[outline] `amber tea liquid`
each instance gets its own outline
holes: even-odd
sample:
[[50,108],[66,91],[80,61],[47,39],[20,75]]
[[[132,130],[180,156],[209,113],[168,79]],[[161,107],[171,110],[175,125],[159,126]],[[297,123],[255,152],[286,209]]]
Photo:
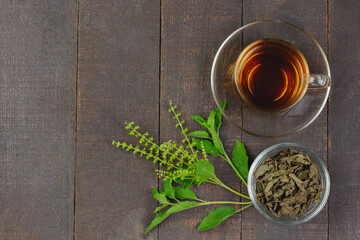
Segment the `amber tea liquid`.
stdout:
[[301,52],[293,45],[285,41],[278,39],[263,39],[254,42],[247,46],[241,53],[236,63],[234,72],[235,76],[235,84],[241,98],[248,104],[261,110],[270,111],[276,111],[288,109],[296,104],[306,92],[309,82],[309,71],[307,63]]

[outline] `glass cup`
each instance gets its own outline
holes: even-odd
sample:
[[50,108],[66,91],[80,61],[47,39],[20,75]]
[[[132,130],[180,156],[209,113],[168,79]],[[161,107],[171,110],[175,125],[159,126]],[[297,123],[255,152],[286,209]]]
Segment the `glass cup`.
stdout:
[[[220,47],[214,59],[211,74],[211,85],[214,98],[218,107],[223,100],[227,100],[227,108],[223,111],[224,117],[241,130],[256,136],[269,137],[276,137],[289,135],[303,129],[309,125],[318,117],[325,105],[329,95],[331,82],[330,70],[326,55],[314,38],[308,33],[295,25],[285,22],[268,20],[270,21],[261,21],[248,24],[238,29],[227,38]],[[267,39],[275,39],[286,43],[297,52],[299,56],[299,60],[302,64],[299,86],[299,91],[293,101],[280,110],[276,111],[268,110],[257,106],[244,95],[238,83],[239,72],[242,70],[252,45]]]

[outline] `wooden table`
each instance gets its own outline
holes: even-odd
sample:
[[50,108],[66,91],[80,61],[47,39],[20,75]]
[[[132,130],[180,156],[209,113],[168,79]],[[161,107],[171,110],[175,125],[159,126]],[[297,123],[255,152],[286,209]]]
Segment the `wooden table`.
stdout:
[[[0,239],[8,240],[31,239],[220,239],[360,239],[360,137],[359,133],[360,103],[360,2],[356,0],[269,1],[255,0],[180,0],[71,0],[52,0],[12,1],[0,0],[0,7],[0,162]],[[134,142],[123,129],[125,120],[133,120],[149,131],[158,142],[180,136],[173,127],[174,123],[167,110],[170,99],[178,103],[185,119],[194,114],[206,115],[215,107],[210,88],[210,69],[215,52],[226,36],[244,24],[262,19],[279,19],[298,25],[313,34],[328,55],[331,67],[333,82],[330,100],[319,118],[307,129],[289,137],[274,139],[263,139],[241,133],[225,121],[221,134],[228,151],[236,139],[244,142],[251,160],[266,147],[278,142],[291,141],[310,146],[327,162],[331,177],[331,194],[327,205],[317,217],[307,223],[295,226],[281,226],[266,220],[253,207],[232,217],[211,231],[197,231],[196,227],[207,212],[215,207],[204,207],[175,214],[143,238],[143,232],[154,216],[152,212],[157,205],[151,194],[151,188],[161,184],[153,171],[158,167],[139,157],[114,148],[111,143],[114,138]],[[213,186],[205,186],[196,191],[199,196],[209,200],[240,200],[231,194]],[[227,164],[216,160],[217,176],[236,189],[243,188]],[[191,122],[188,128],[195,129],[196,125]]]

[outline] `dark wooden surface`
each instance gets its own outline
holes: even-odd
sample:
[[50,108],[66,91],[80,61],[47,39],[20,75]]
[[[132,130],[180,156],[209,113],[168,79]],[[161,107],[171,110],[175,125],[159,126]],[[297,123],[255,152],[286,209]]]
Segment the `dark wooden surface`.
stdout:
[[[360,165],[359,161],[360,75],[360,3],[356,0],[272,1],[250,0],[185,0],[134,0],[10,1],[0,0],[0,171],[0,239],[162,239],[352,239],[360,239]],[[161,185],[154,172],[157,166],[137,156],[115,149],[111,145],[113,138],[135,142],[123,128],[125,120],[134,120],[159,141],[165,141],[179,135],[173,127],[174,123],[167,110],[169,99],[177,102],[185,119],[194,114],[207,115],[215,106],[209,85],[211,64],[216,51],[226,36],[244,24],[261,19],[281,19],[295,24],[310,32],[318,41],[328,55],[333,79],[332,89],[329,102],[319,118],[305,130],[289,137],[274,139],[257,138],[240,132],[225,121],[220,135],[229,151],[235,140],[243,140],[251,160],[266,147],[278,142],[291,141],[308,145],[327,162],[331,178],[331,194],[327,205],[317,217],[305,224],[289,227],[274,224],[263,218],[253,207],[232,217],[223,224],[209,231],[197,231],[196,227],[206,213],[215,207],[199,208],[173,215],[144,237],[143,233],[154,216],[153,211],[157,204],[151,195],[151,188]],[[197,189],[198,196],[209,199],[240,200],[231,194],[212,186]],[[227,164],[216,160],[217,175],[225,182],[238,190],[242,188]],[[253,119],[247,118],[248,124],[254,124]],[[197,126],[190,122],[188,127],[192,129]]]
[[360,28],[360,17],[359,13],[360,9],[360,3],[357,1],[347,1],[341,3],[337,1],[330,1],[330,23],[329,48],[330,62],[332,69],[332,73],[334,80],[333,88],[329,104],[329,128],[328,143],[329,149],[328,153],[329,169],[332,187],[329,202],[329,239],[360,239],[360,177],[359,173],[360,167],[360,149],[359,145],[360,141],[360,96],[358,90],[360,87],[360,67],[360,48],[359,44]]
[[29,239],[70,239],[73,235],[74,209],[74,178],[76,123],[76,30],[77,13],[75,2],[58,0],[50,1],[0,1],[0,165],[0,239],[8,240]]
[[[129,137],[124,127],[125,121],[132,120],[139,124],[158,140],[159,129],[159,70],[160,4],[156,1],[129,1],[80,1],[79,10],[78,66],[77,123],[76,180],[75,203],[75,239],[137,239],[142,238],[145,226],[151,221],[156,203],[151,194],[151,187],[157,187],[158,180],[154,172],[155,166],[149,161],[143,161],[139,157],[114,148],[111,143],[114,138],[134,142],[134,138]],[[156,239],[158,234],[154,231],[149,234],[148,239]]]

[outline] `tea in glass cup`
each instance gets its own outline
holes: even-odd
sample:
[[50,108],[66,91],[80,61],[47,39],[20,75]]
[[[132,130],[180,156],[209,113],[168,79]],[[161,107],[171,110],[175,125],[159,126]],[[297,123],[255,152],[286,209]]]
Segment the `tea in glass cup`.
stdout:
[[227,100],[227,107],[220,110],[225,118],[242,131],[256,136],[267,137],[277,137],[289,135],[299,131],[310,125],[319,115],[326,104],[331,89],[331,78],[330,67],[325,53],[318,42],[306,31],[295,25],[277,20],[266,20],[250,23],[236,30],[226,38],[219,48],[214,58],[211,71],[211,87],[215,102],[219,107],[221,102]]
[[236,63],[234,73],[235,84],[241,98],[248,104],[261,109],[269,111],[279,111],[288,109],[298,102],[305,93],[309,84],[310,77],[308,64],[302,53],[292,44],[280,39],[261,39],[250,44],[242,51]]

